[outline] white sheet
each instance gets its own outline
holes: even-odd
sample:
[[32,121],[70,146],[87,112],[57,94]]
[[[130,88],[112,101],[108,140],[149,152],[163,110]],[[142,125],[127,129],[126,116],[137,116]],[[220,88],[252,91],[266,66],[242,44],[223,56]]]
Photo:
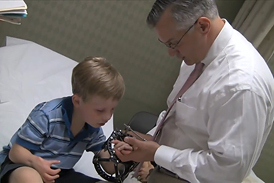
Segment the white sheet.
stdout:
[[[6,46],[0,48],[0,147],[7,144],[13,134],[21,125],[25,120],[32,108],[38,103],[60,97],[67,96],[72,94],[70,80],[72,68],[77,64],[77,62],[33,42],[15,38],[7,37]],[[90,176],[102,179],[96,172],[92,163],[93,153],[89,153],[85,152],[83,156],[75,166],[75,169]],[[113,117],[103,128],[106,138],[110,135],[113,130]]]

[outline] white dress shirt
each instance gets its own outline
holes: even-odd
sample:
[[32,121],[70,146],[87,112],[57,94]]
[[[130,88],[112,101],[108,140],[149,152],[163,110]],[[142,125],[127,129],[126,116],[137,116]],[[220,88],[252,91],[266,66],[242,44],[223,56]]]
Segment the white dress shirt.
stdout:
[[[252,172],[252,169],[258,159],[271,128],[274,116],[274,82],[272,74],[264,60],[252,45],[224,19],[225,25],[211,47],[206,57],[202,62],[206,65],[202,74],[198,79],[183,95],[181,101],[176,102],[169,114],[158,141],[161,145],[156,152],[154,159],[157,164],[175,173],[180,177],[194,183],[239,183]],[[170,104],[194,68],[194,66],[188,66],[182,63],[179,75],[167,100],[168,106]],[[153,134],[154,128],[149,134]]]

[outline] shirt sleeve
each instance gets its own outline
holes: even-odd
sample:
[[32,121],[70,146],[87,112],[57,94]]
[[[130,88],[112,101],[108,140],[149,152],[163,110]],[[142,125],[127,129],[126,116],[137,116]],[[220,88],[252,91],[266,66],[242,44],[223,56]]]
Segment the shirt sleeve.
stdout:
[[40,148],[40,146],[44,140],[48,133],[48,119],[46,115],[43,111],[39,110],[41,106],[37,105],[32,111],[27,118],[25,122],[18,131],[18,132],[15,138],[15,142],[20,145],[28,149],[32,150],[36,150]]
[[194,183],[198,182],[208,183],[223,182],[221,183],[241,182],[249,173],[256,162],[260,152],[266,140],[268,134],[271,128],[271,123],[266,123],[268,117],[267,115],[269,108],[269,101],[248,90],[232,92],[229,94],[221,93],[214,100],[213,105],[208,108],[208,119],[207,124],[209,137],[208,138],[208,150],[195,151],[191,149],[180,150],[162,145],[156,152],[154,158],[156,163],[175,173],[180,177]]
[[93,137],[91,141],[89,142],[87,146],[86,151],[89,151],[96,152],[102,149],[104,144],[106,140],[106,136],[104,134],[102,129],[101,127],[98,131],[93,133]]

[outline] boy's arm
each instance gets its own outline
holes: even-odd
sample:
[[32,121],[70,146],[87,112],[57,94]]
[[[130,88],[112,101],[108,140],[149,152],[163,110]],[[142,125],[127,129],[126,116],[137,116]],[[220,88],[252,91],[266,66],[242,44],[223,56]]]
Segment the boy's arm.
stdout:
[[[124,142],[120,141],[117,140],[117,143],[115,145],[115,149],[119,151],[123,150],[127,152],[128,153],[129,153],[134,149],[131,146]],[[101,165],[107,173],[111,174],[115,173],[114,164],[113,162],[101,162]],[[108,151],[103,149],[102,149],[99,154],[100,157],[103,158],[110,158],[110,155]],[[118,167],[119,169],[119,164]]]
[[[114,164],[113,162],[101,162],[101,165],[106,172],[110,174],[114,174],[115,173]],[[110,155],[108,151],[103,149],[102,149],[99,154],[100,157],[103,158],[110,158]]]
[[14,143],[9,153],[9,159],[14,163],[18,163],[26,165],[31,167],[35,167],[32,165],[37,161],[38,157],[34,155],[27,149],[20,145],[16,143]]
[[57,160],[47,161],[40,157],[33,155],[29,150],[22,146],[16,143],[14,143],[9,153],[9,158],[12,162],[17,163],[23,164],[33,168],[41,175],[42,179],[46,182],[50,182],[58,178],[59,177],[58,173],[60,172],[60,169],[51,169],[51,165],[54,164],[61,163]]

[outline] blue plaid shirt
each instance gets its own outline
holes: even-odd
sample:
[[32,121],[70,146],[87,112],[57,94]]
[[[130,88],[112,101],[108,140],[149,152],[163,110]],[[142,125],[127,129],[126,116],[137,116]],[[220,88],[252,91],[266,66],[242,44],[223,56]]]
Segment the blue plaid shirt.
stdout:
[[11,147],[15,142],[24,147],[30,150],[32,154],[39,156],[47,160],[60,160],[60,164],[56,164],[55,167],[65,169],[71,169],[81,157],[85,149],[86,150],[95,152],[101,150],[101,148],[106,139],[105,135],[103,133],[102,128],[94,128],[86,123],[84,128],[74,137],[70,129],[73,109],[72,97],[65,97],[63,98],[57,99],[39,104],[34,108],[23,125],[20,128],[12,137],[9,145],[3,147],[3,150],[0,155],[0,164],[4,161],[8,154]]

